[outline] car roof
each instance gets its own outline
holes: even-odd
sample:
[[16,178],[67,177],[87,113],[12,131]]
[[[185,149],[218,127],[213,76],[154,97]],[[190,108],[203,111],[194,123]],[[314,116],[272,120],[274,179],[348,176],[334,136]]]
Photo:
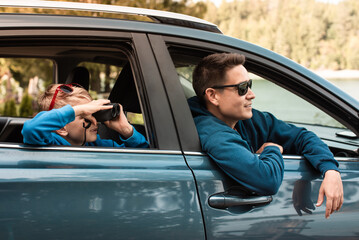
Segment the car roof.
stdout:
[[140,8],[111,5],[86,3],[70,2],[44,1],[40,1],[36,0],[32,1],[24,0],[13,0],[15,1],[0,2],[0,7],[27,8],[34,8],[64,10],[87,11],[104,13],[121,14],[143,16],[145,16],[159,23],[188,27],[212,32],[221,33],[221,32],[216,25],[205,20],[190,16],[182,14],[176,13],[157,10]]

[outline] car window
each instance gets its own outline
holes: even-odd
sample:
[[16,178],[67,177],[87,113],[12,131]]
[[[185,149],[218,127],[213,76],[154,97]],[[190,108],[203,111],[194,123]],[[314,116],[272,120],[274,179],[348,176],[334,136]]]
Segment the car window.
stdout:
[[195,65],[190,65],[186,66],[176,67],[176,70],[181,84],[184,92],[187,99],[196,95],[194,90],[192,86],[192,73],[195,67]]
[[[87,69],[88,73],[87,80],[82,80],[81,85],[85,85],[87,81],[90,95],[95,99],[109,99],[113,102],[120,103],[123,107],[130,123],[141,133],[146,137],[146,133],[145,124],[139,97],[133,74],[130,57],[123,51],[127,51],[128,46],[110,49],[96,46],[92,47],[88,44],[83,46],[74,44],[73,46],[69,45],[61,46],[48,46],[41,48],[41,51],[31,47],[15,47],[11,49],[0,48],[0,142],[11,142],[22,143],[22,138],[21,131],[24,122],[33,117],[40,111],[37,102],[38,97],[42,94],[49,85],[56,82],[61,83],[77,82],[81,77],[78,75],[72,75],[76,69],[82,68]],[[99,131],[101,138],[109,138],[120,142],[118,136],[110,131],[103,125]],[[6,56],[11,51],[16,55],[22,55],[22,49],[26,49],[24,56],[13,58],[1,58],[2,50]],[[43,54],[45,56],[28,58],[26,54],[30,55]]]
[[271,113],[279,119],[289,122],[298,123],[344,128],[344,126],[324,112],[303,99],[283,88],[271,82],[252,73],[250,73],[250,77],[253,81],[252,89],[257,97],[254,100],[254,108],[255,108],[261,111],[266,111]]
[[[344,128],[344,126],[327,114],[305,100],[272,82],[250,72],[250,76],[253,81],[253,85],[252,87],[256,97],[254,101],[254,108],[255,108],[261,111],[266,111],[271,113],[279,119],[288,122],[335,127]],[[192,73],[196,65],[201,59],[199,56],[204,56],[207,54],[202,52],[195,54],[186,52],[182,53],[177,49],[169,48],[170,53],[175,65],[176,70],[185,95],[187,99],[196,95],[192,86]]]
[[38,107],[36,101],[39,95],[43,92],[46,85],[50,84],[53,80],[53,63],[50,59],[36,58],[0,58],[0,116],[17,117],[31,117],[38,112]]
[[180,48],[176,46],[170,46],[168,49],[176,69],[177,74],[185,95],[187,99],[191,97],[196,95],[194,90],[192,86],[192,74],[196,66],[201,59],[211,53],[207,51],[203,50],[203,51],[199,50],[195,51],[191,48]]
[[[89,82],[89,93],[93,99],[105,99],[109,98],[111,91],[115,85],[116,81],[120,76],[120,74],[123,68],[122,66],[89,62],[82,62],[77,65],[77,67],[83,67],[88,69],[90,77]],[[129,121],[133,124],[144,125],[144,122],[142,113],[135,113],[130,111],[126,111],[126,115]]]

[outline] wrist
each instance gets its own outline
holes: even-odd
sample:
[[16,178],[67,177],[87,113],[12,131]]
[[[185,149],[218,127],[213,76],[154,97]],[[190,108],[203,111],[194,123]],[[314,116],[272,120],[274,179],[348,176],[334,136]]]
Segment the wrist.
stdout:
[[129,124],[129,125],[122,128],[121,129],[119,132],[123,137],[127,139],[128,138],[132,136],[133,134],[133,126]]
[[324,173],[324,177],[326,177],[328,175],[340,175],[340,172],[336,170],[328,170]]
[[81,110],[82,109],[77,106],[72,106],[73,109],[75,114],[75,117],[81,115],[82,114]]

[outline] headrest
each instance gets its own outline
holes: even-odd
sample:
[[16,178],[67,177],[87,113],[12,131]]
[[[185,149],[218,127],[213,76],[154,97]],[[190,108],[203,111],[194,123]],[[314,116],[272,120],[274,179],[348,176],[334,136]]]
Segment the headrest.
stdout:
[[75,83],[77,83],[84,87],[87,90],[89,90],[89,86],[90,76],[89,71],[84,67],[76,67],[71,71],[66,80],[66,84]]

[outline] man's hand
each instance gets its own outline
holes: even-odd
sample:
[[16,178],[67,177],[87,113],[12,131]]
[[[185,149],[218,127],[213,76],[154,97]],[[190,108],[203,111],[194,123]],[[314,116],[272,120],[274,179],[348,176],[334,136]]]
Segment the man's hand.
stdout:
[[263,151],[265,147],[270,146],[275,146],[279,148],[281,153],[283,153],[283,147],[277,144],[271,142],[267,142],[263,144],[256,152],[257,154],[261,154]]
[[328,170],[325,174],[324,179],[322,183],[319,191],[318,200],[316,205],[317,207],[321,206],[324,200],[324,194],[326,197],[326,208],[325,217],[327,218],[335,211],[339,211],[339,210],[343,204],[343,187],[341,178],[340,173],[334,170]]

